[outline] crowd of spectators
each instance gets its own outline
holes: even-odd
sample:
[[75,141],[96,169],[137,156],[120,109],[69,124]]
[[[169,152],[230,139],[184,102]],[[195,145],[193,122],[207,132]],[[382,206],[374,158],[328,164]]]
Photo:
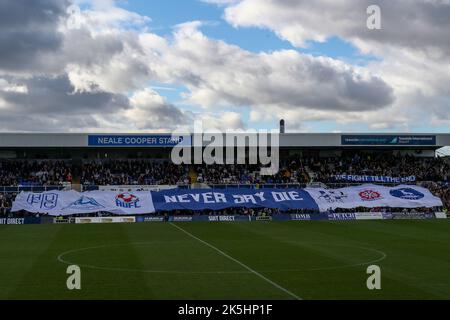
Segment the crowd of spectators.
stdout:
[[450,164],[442,158],[428,158],[408,156],[400,156],[381,154],[362,155],[357,153],[351,156],[309,159],[304,159],[304,165],[308,167],[313,173],[311,178],[316,181],[325,182],[336,182],[335,175],[367,175],[380,176],[403,177],[415,176],[418,181],[450,181]]
[[30,186],[34,185],[45,186],[52,186],[59,185],[64,182],[72,182],[71,162],[62,161],[41,160],[2,160],[0,163],[0,186]]
[[421,182],[420,185],[430,190],[432,194],[442,199],[444,206],[448,209],[450,209],[450,186],[449,182],[445,183],[431,182]]
[[167,161],[135,160],[110,160],[106,161],[87,161],[83,163],[80,182],[84,185],[169,185],[188,184],[190,183],[187,166],[179,166]]
[[310,182],[308,174],[300,161],[293,160],[281,166],[279,171],[274,175],[260,175],[261,167],[257,165],[207,165],[209,166],[199,165],[195,166],[194,170],[198,175],[197,182],[203,182],[209,184],[281,184],[304,183]]
[[417,181],[450,181],[450,163],[440,158],[421,158],[409,156],[400,156],[381,154],[364,155],[356,153],[350,156],[319,158],[310,157],[294,158],[281,164],[279,172],[273,176],[259,176],[260,168],[255,165],[212,165],[208,166],[200,165],[194,166],[198,176],[198,182],[204,182],[210,184],[302,184],[311,182],[334,183],[342,182],[335,176],[340,175],[352,175],[387,176],[397,178],[402,178],[414,176]]
[[[333,183],[339,182],[335,175],[366,175],[400,177],[406,177],[415,176],[417,181],[450,181],[450,163],[442,158],[429,158],[381,154],[365,154],[355,153],[347,156],[322,158],[302,157],[293,158],[283,162],[278,173],[272,176],[261,176],[259,165],[175,165],[169,161],[143,160],[95,160],[83,162],[79,176],[80,183],[84,185],[120,185],[189,184],[196,182],[211,184],[269,184],[294,183],[299,184],[312,182]],[[59,185],[63,182],[73,182],[73,169],[70,161],[35,160],[0,160],[0,186],[39,185]],[[194,176],[196,181],[190,181]]]

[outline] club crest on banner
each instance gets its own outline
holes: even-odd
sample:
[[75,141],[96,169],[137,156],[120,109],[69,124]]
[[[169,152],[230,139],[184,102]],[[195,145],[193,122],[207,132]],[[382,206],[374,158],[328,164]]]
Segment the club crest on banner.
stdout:
[[395,189],[390,191],[390,194],[395,197],[407,200],[418,200],[424,198],[425,196],[424,194],[414,189],[410,188],[403,188],[399,189]]
[[82,196],[82,197],[68,205],[67,207],[63,208],[64,211],[64,209],[85,210],[93,210],[105,208],[104,206],[100,204],[93,198],[85,196]]
[[322,199],[329,203],[341,203],[348,197],[344,192],[337,190],[319,190],[320,194],[319,199]]
[[39,206],[40,209],[44,209],[49,210],[56,208],[58,200],[58,194],[54,193],[46,193],[40,194],[32,193],[28,195],[27,200],[28,203],[33,206],[35,205]]
[[140,208],[139,201],[140,203],[140,198],[131,193],[122,193],[116,196],[116,206],[123,208]]
[[361,200],[366,201],[371,201],[378,200],[382,198],[381,193],[377,191],[369,189],[367,189],[360,192],[359,193]]

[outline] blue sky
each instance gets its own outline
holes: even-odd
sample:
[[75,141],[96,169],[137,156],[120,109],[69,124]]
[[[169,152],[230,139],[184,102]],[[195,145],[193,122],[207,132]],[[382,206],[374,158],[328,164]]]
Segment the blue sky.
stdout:
[[150,1],[130,0],[122,3],[122,7],[149,17],[152,19],[150,27],[153,32],[162,36],[169,34],[173,26],[190,21],[197,21],[209,22],[201,29],[208,37],[225,40],[229,43],[238,45],[242,48],[253,52],[292,48],[288,41],[283,41],[276,36],[271,31],[254,28],[234,28],[223,20],[223,8],[219,6],[202,2],[197,0],[180,0]]
[[[246,50],[254,52],[271,51],[285,49],[299,50],[286,41],[281,39],[270,30],[253,27],[245,28],[236,28],[232,26],[223,19],[223,7],[216,5],[207,3],[197,0],[175,0],[153,1],[129,0],[117,3],[124,8],[147,16],[153,19],[149,25],[153,32],[162,36],[169,34],[175,25],[196,20],[207,22],[202,28],[203,33],[211,38],[223,40],[230,44],[234,44]],[[372,56],[362,56],[353,45],[337,37],[332,37],[325,42],[309,42],[309,47],[298,51],[315,55],[323,55],[355,63],[361,64],[377,59]]]

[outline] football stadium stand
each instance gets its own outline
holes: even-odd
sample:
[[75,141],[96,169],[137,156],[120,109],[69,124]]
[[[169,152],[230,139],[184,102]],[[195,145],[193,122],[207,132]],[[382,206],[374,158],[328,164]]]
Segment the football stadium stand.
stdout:
[[[8,215],[15,196],[21,191],[32,191],[36,192],[59,189],[72,189],[80,191],[97,190],[107,186],[171,186],[181,188],[227,188],[234,187],[257,188],[282,188],[315,186],[342,187],[367,183],[380,184],[390,186],[401,184],[417,184],[425,187],[443,200],[444,206],[449,206],[450,194],[449,188],[450,174],[450,157],[437,157],[436,152],[439,148],[450,145],[450,134],[280,134],[280,170],[275,176],[260,175],[261,167],[253,164],[215,165],[194,164],[176,165],[171,162],[170,153],[174,143],[165,134],[129,135],[112,134],[106,135],[88,134],[0,134],[0,215]],[[259,214],[269,215],[277,210],[265,208],[261,209],[244,209]],[[226,210],[236,212],[235,208]]]

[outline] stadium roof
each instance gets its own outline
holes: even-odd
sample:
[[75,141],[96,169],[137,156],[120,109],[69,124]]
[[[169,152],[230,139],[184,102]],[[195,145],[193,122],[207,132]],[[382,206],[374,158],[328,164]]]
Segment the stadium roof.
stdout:
[[[437,149],[441,147],[450,146],[450,134],[441,134],[372,133],[288,133],[284,134],[280,134],[280,147],[362,147],[366,146],[377,147],[406,147],[418,149]],[[77,147],[81,148],[88,147],[169,147],[174,144],[167,143],[167,138],[170,137],[170,133],[164,134],[157,133],[153,134],[111,134],[47,133],[0,133],[0,148],[28,148]]]

